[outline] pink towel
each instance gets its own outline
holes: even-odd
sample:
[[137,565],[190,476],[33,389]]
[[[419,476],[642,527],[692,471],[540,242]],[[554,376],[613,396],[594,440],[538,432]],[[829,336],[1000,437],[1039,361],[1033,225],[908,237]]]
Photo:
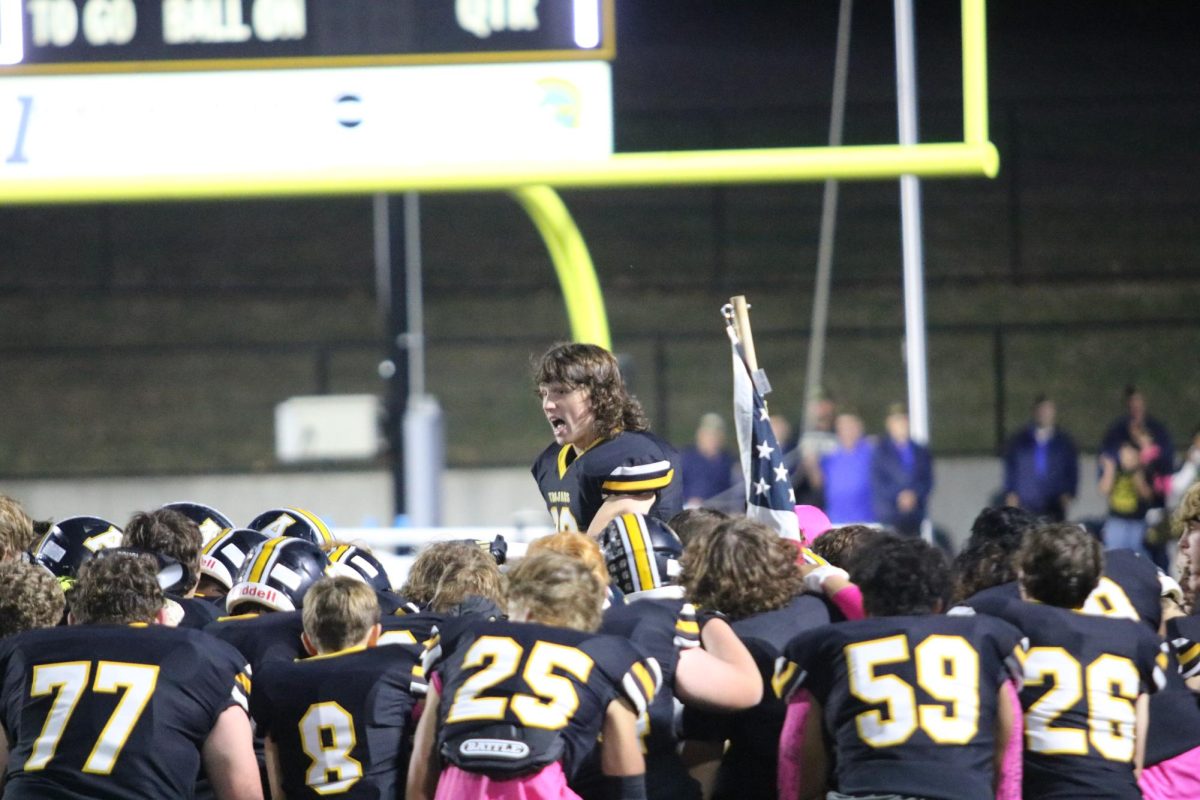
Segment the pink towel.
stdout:
[[1194,800],[1200,797],[1200,748],[1194,748],[1175,757],[1143,769],[1137,783],[1146,800]]
[[461,800],[468,797],[477,800],[580,800],[579,796],[569,789],[560,763],[554,762],[533,775],[503,780],[492,779],[485,775],[468,772],[452,765],[447,766],[442,770],[434,800]]

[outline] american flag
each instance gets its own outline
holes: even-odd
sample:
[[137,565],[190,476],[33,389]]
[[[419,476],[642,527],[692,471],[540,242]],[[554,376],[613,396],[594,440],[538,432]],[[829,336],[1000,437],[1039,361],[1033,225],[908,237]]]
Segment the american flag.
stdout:
[[762,369],[753,374],[747,363],[743,347],[734,325],[730,323],[726,326],[732,347],[734,384],[734,417],[747,495],[747,517],[761,522],[778,531],[781,537],[801,541],[790,472],[783,462],[783,453],[770,426],[768,409],[763,395],[770,390]]

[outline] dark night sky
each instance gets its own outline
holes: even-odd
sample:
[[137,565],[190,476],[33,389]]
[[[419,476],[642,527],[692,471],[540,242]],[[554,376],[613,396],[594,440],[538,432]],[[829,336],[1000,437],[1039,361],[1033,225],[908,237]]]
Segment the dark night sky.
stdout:
[[[619,56],[615,65],[618,110],[638,110],[718,101],[729,109],[770,100],[786,103],[826,103],[830,89],[838,1],[834,0],[617,0]],[[1200,4],[1186,0],[1159,2],[1048,0],[1033,3],[996,1],[989,4],[990,87],[994,99],[1116,94],[1196,94],[1199,63]],[[894,101],[891,2],[860,2],[854,4],[850,85],[851,101]],[[959,94],[959,4],[950,0],[921,0],[915,4],[921,97],[951,99]]]

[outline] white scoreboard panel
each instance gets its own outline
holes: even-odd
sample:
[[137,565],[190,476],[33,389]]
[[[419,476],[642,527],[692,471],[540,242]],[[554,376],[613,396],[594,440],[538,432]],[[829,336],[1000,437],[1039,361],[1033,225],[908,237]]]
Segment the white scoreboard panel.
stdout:
[[168,179],[172,176],[225,175],[252,182],[256,176],[302,177],[365,169],[603,158],[613,153],[610,66],[601,60],[473,65],[352,67],[309,69],[4,76],[0,81],[0,181]]

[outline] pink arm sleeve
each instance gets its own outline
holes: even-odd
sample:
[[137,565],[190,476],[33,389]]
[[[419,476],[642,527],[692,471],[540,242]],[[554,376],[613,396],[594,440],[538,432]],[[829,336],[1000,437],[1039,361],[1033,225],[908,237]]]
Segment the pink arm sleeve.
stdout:
[[830,599],[848,620],[862,620],[865,616],[862,595],[859,587],[851,583],[835,593]]
[[1016,685],[1011,680],[1005,682],[1006,696],[1012,708],[1013,726],[1003,757],[996,793],[997,800],[1022,800],[1023,714]]
[[810,694],[802,689],[797,691],[788,704],[779,744],[777,779],[778,797],[782,800],[794,800],[800,797],[804,738],[804,726],[810,707]]

